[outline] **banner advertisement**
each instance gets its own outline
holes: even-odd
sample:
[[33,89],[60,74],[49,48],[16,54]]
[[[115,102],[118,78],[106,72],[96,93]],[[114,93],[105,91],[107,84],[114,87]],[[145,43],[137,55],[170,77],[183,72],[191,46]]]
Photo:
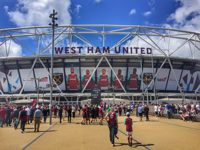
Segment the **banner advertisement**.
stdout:
[[[143,83],[141,80],[141,85],[140,89],[142,90],[142,87],[144,91],[145,90],[151,82],[153,80],[153,76],[155,72],[155,68],[154,71],[154,73],[152,69],[153,68],[143,68]],[[153,85],[153,83],[149,86],[148,90],[153,90],[154,83]]]
[[160,70],[157,75],[155,82],[156,86],[156,90],[165,90],[167,81],[168,80],[169,72],[170,69],[160,69]]
[[131,67],[129,67],[128,75],[127,84],[127,89],[130,90],[138,90],[140,89],[141,81],[141,68]]
[[111,79],[110,81],[111,77],[111,69],[108,67],[99,67],[97,70],[97,82],[98,86],[102,89],[100,90],[106,90],[110,89],[110,85]]
[[80,89],[80,84],[79,75],[80,75],[79,71],[79,67],[72,67],[68,68],[65,68],[66,78],[66,80],[67,84],[66,82],[67,88],[67,90],[71,90],[74,91],[75,89],[75,91]]
[[11,93],[15,93],[20,91],[21,87],[20,78],[18,72],[18,70],[9,70],[8,74],[7,75],[8,81],[9,91],[7,92]]
[[196,71],[184,70],[182,74],[182,75],[181,79],[180,84],[182,87],[184,91],[185,92],[194,91],[199,87],[200,81],[200,71]]
[[7,80],[6,75],[4,72],[0,72],[0,90],[3,92],[8,92],[9,91],[8,84]]
[[[35,91],[36,89],[34,77],[33,72],[31,69],[20,69],[20,73],[22,80],[22,82],[24,86],[24,91]],[[26,81],[26,85],[25,83]]]
[[170,73],[170,76],[169,77],[167,86],[167,90],[177,90],[177,86],[178,87],[176,82],[175,75],[178,81],[178,83],[180,78],[181,72],[182,71],[178,69],[174,69],[174,74],[172,70]]
[[[63,68],[54,68],[53,74],[53,78],[54,80],[61,90],[65,90],[66,88],[65,87],[64,72]],[[58,88],[56,87],[52,88],[55,90],[58,90]]]
[[37,68],[33,70],[35,71],[35,77],[37,78],[35,78],[37,85],[36,89],[40,88],[38,89],[44,91],[49,91],[49,85],[50,83],[49,79],[49,75],[47,69],[43,68]]
[[[122,85],[123,85],[125,89],[125,82],[126,72],[126,68],[124,67],[115,67],[113,68],[115,72],[115,73],[117,76],[117,77],[116,77],[113,72],[112,78],[113,76],[113,84],[114,90],[122,90],[122,86],[120,84],[121,81]],[[120,80],[120,83],[118,80],[117,79],[118,76],[119,81]]]
[[[82,80],[81,79],[82,83],[82,88],[84,88],[87,82],[88,82],[87,86],[85,89],[88,90],[90,90],[94,88],[95,82],[95,72],[94,75],[92,77],[91,76],[93,71],[94,69],[94,67],[83,67],[85,68],[81,68],[81,72],[82,78],[81,76]],[[90,76],[91,78],[91,79],[88,83],[89,78],[90,80]]]

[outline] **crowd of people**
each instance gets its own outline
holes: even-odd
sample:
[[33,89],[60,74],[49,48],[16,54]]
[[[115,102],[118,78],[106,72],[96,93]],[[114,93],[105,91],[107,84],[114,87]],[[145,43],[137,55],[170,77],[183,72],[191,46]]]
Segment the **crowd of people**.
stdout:
[[[95,105],[88,104],[86,105],[55,105],[51,107],[52,113],[52,117],[58,118],[61,124],[66,116],[68,123],[71,123],[73,118],[78,116],[82,118],[81,124],[84,125],[100,124],[98,125],[108,124],[110,140],[114,147],[115,143],[115,138],[118,138],[117,134],[118,132],[118,116],[126,116],[124,123],[126,127],[126,130],[128,138],[128,143],[131,147],[132,143],[132,128],[133,122],[131,116],[135,108],[136,115],[141,122],[144,115],[147,121],[149,121],[149,112],[153,111],[157,117],[167,116],[170,120],[174,115],[178,115],[184,120],[193,120],[195,116],[200,112],[200,105],[191,103],[192,104],[187,104],[181,105],[175,104],[149,105],[141,103],[137,105],[126,105],[123,103],[113,105],[111,104],[101,103],[103,104]],[[46,123],[47,118],[50,114],[50,108],[48,105],[44,106],[43,105],[27,106],[19,106],[21,107],[5,105],[0,107],[0,127],[9,126],[13,126],[16,130],[20,124],[21,133],[24,133],[27,124],[34,124],[34,132],[40,132],[40,126],[41,122]]]
[[[0,127],[2,128],[5,126],[11,126],[13,123],[14,129],[17,129],[20,123],[20,128],[22,133],[24,133],[26,124],[32,124],[32,123],[34,119],[34,132],[39,132],[40,124],[42,117],[42,111],[40,107],[37,105],[36,107],[24,106],[19,107],[7,105],[8,106],[1,106],[0,109]],[[44,110],[43,113],[44,114],[46,109],[42,109]],[[44,121],[45,119],[45,115],[43,115],[44,116]]]
[[192,121],[196,119],[195,118],[199,113],[200,115],[200,105],[198,102],[197,104],[191,103],[188,103],[184,104],[155,104],[154,107],[154,111],[155,115],[159,117],[163,117],[166,113],[168,119],[173,118],[175,116],[180,116],[184,121],[188,121],[188,120]]

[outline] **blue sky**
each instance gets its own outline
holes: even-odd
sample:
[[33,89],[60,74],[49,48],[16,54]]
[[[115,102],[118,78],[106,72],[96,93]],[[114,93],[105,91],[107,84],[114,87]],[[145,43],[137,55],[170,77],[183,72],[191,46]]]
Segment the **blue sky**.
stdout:
[[[11,28],[16,27],[48,25],[50,21],[48,17],[50,12],[55,8],[59,15],[58,18],[59,18],[58,22],[61,26],[61,24],[110,24],[133,25],[156,26],[164,26],[174,28],[184,29],[189,30],[200,32],[200,0],[1,0],[0,3],[0,28]],[[14,40],[12,45],[16,55],[30,55],[22,50],[25,48]],[[0,55],[1,52],[3,48],[0,48]],[[23,44],[26,42],[22,42]]]
[[[83,7],[80,8],[80,14],[76,15],[76,13],[72,18],[72,23],[79,24],[119,24],[140,25],[145,25],[149,23],[156,24],[161,24],[166,22],[166,18],[176,9],[174,1],[170,0],[165,0],[162,4],[160,0],[151,1],[147,2],[147,0],[107,0],[103,0],[99,3],[95,3],[94,0],[87,0],[87,2],[84,1],[86,0],[73,0],[74,4],[72,4],[72,11],[74,6],[75,8],[77,4],[79,4]],[[146,16],[143,14],[147,12],[151,12],[152,13]],[[131,15],[131,10],[135,10],[132,13]]]
[[[179,3],[172,0],[98,0],[84,0],[73,0],[69,9],[70,14],[72,19],[71,20],[71,24],[118,24],[141,25],[151,25],[151,24],[159,26],[161,24],[166,23],[166,19],[170,16],[170,14],[174,12],[179,5]],[[19,2],[16,0],[1,0],[0,5],[0,16],[2,21],[0,23],[0,28],[5,28],[16,27],[16,24],[10,20],[9,16],[4,7],[8,5],[9,11],[16,10],[16,6]],[[131,14],[131,10],[133,10],[132,12]],[[147,15],[145,16],[145,12]],[[146,13],[149,12],[149,16],[148,13]]]

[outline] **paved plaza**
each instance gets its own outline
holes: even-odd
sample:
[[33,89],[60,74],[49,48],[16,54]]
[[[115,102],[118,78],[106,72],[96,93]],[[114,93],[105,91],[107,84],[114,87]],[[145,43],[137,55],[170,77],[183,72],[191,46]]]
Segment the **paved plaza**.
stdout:
[[58,119],[53,119],[53,125],[51,126],[47,124],[41,124],[40,132],[33,132],[33,125],[28,125],[26,130],[24,134],[21,133],[19,129],[15,130],[13,128],[9,127],[0,128],[0,150],[16,150],[21,149],[36,150],[66,150],[64,149],[73,150],[109,150],[113,149],[118,150],[134,149],[138,149],[173,150],[199,150],[200,144],[200,123],[196,122],[184,122],[181,120],[161,118],[151,117],[149,122],[144,121],[140,122],[138,118],[132,116],[134,122],[133,129],[134,130],[133,135],[134,139],[132,148],[127,145],[127,138],[125,134],[125,127],[123,123],[124,117],[119,117],[119,128],[118,135],[119,139],[116,139],[116,146],[114,147],[110,144],[108,134],[108,129],[107,125],[80,125],[81,118],[75,118],[71,124],[64,121],[62,124],[58,123]]

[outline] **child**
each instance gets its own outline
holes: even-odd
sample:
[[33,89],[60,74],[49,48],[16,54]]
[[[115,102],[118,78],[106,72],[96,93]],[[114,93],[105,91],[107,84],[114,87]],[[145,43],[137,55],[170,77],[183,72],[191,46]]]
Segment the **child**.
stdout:
[[132,119],[130,118],[130,114],[128,111],[126,114],[127,118],[125,118],[126,131],[128,136],[128,142],[129,146],[132,146]]

